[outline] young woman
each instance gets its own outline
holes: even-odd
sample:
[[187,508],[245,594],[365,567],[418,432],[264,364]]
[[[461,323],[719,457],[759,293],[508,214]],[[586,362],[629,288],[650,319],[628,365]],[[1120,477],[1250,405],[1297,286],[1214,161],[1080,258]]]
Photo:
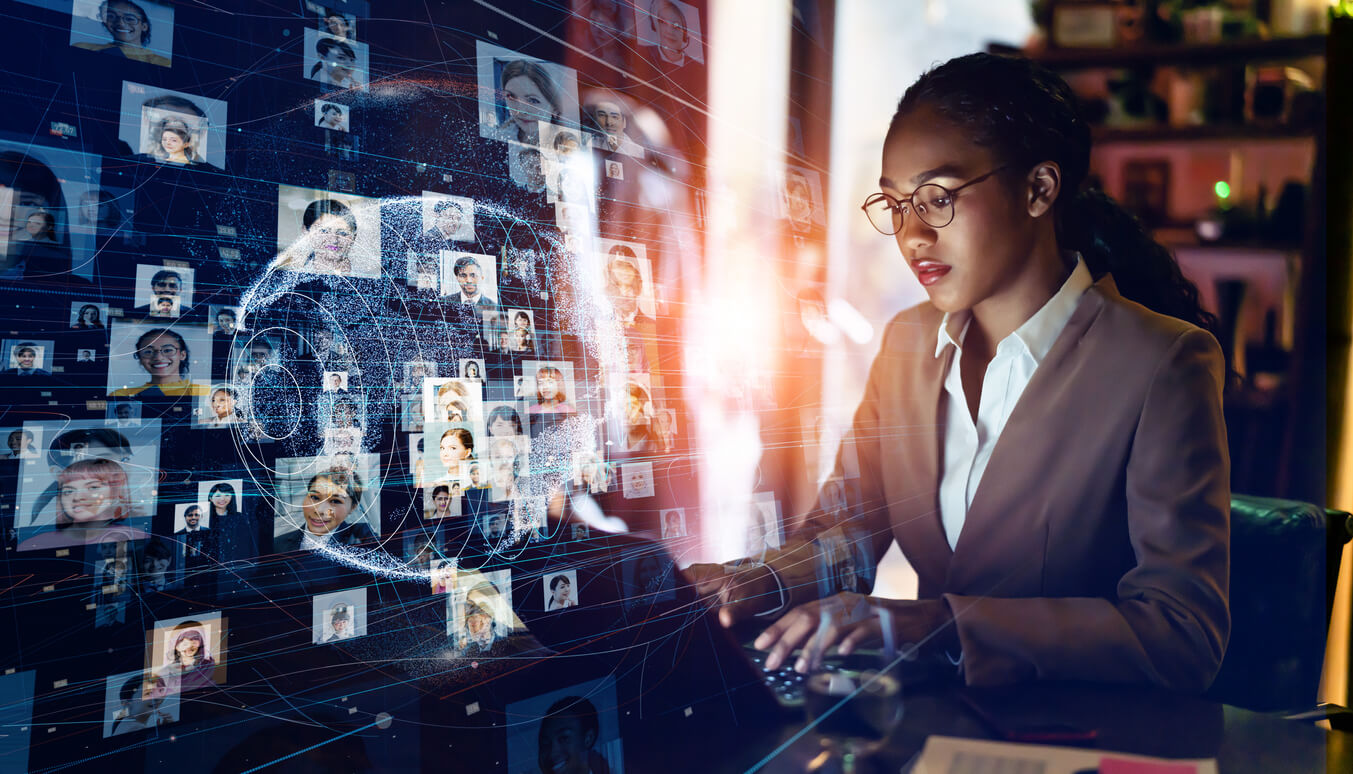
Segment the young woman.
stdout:
[[156,145],[151,154],[160,161],[184,165],[202,164],[202,160],[195,150],[193,143],[193,132],[183,120],[172,118],[166,118],[159,123],[155,130]]
[[451,510],[452,498],[452,494],[450,488],[446,485],[437,485],[433,490],[431,497],[432,504],[432,508],[428,514],[427,518],[432,519],[441,519],[448,518],[454,515]]
[[58,491],[56,501],[55,531],[42,532],[21,542],[18,547],[20,551],[96,543],[108,538],[123,540],[137,540],[149,537],[144,531],[127,525],[126,520],[135,513],[129,494],[127,475],[121,464],[110,459],[86,458],[74,462],[57,474]]
[[364,75],[357,68],[357,56],[355,50],[348,43],[330,38],[320,37],[316,44],[317,60],[309,72],[309,78],[325,85],[341,89],[363,89],[366,84]]
[[508,120],[499,129],[495,136],[499,139],[510,140],[535,145],[539,145],[539,122],[558,123],[562,113],[563,97],[561,90],[547,70],[540,63],[524,60],[516,60],[505,65],[501,71],[502,97]]
[[236,400],[234,388],[222,385],[212,389],[209,399],[210,416],[201,423],[206,427],[224,427],[238,423],[240,418],[236,411]]
[[498,405],[489,414],[487,424],[489,437],[503,437],[520,436],[524,434],[522,419],[516,409],[506,405]]
[[186,340],[178,333],[168,328],[154,328],[144,332],[138,338],[132,356],[150,377],[149,381],[141,386],[116,389],[110,394],[115,397],[177,397],[185,395],[200,396],[206,392],[206,388],[189,380],[190,354]]
[[567,397],[562,386],[563,373],[559,369],[553,366],[543,366],[537,370],[535,379],[536,385],[536,396],[537,402],[529,408],[529,414],[551,414],[574,413],[575,409],[567,401]]
[[352,270],[350,253],[358,235],[358,222],[350,208],[340,201],[332,199],[322,199],[311,202],[304,211],[302,218],[303,236],[283,252],[278,261],[279,268],[322,274],[349,274]]
[[209,490],[208,501],[211,511],[211,524],[220,525],[227,522],[240,512],[234,487],[230,483],[221,482],[216,484]]
[[169,634],[164,663],[158,673],[173,684],[177,684],[180,690],[189,690],[207,687],[212,683],[211,677],[215,667],[215,660],[210,654],[206,640],[201,629],[202,624],[195,621],[186,621],[176,626]]
[[447,430],[442,434],[439,443],[439,458],[449,476],[459,476],[461,471],[462,462],[471,458],[474,453],[474,440],[473,435],[467,428],[455,427]]
[[301,529],[277,539],[275,550],[279,552],[295,551],[302,547],[303,539],[308,539],[312,545],[327,544],[352,545],[372,540],[373,534],[369,526],[361,520],[360,507],[364,488],[360,478],[356,473],[346,469],[334,469],[313,476],[309,481],[301,505],[303,521]]
[[[1184,279],[1172,257],[1102,193],[1079,191],[1090,167],[1090,131],[1064,81],[1028,60],[976,54],[949,61],[924,75],[903,95],[883,146],[881,187],[864,205],[876,228],[891,235],[930,299],[890,323],[848,439],[857,455],[840,455],[832,478],[857,478],[861,497],[850,520],[832,525],[819,508],[796,526],[793,539],[759,566],[716,578],[711,565],[696,569],[697,583],[722,597],[725,624],[754,613],[780,617],[757,640],[773,670],[804,645],[795,667],[807,671],[830,646],[845,652],[883,640],[885,619],[893,642],[914,643],[956,661],[970,686],[1040,679],[1151,683],[1190,693],[1205,690],[1219,668],[1229,635],[1229,461],[1221,403],[1227,368],[1195,287]],[[875,564],[895,538],[919,575],[919,601],[868,599],[891,615],[846,619],[864,598],[853,588],[819,600],[809,538],[832,528],[847,530]]]
[[89,304],[85,304],[80,308],[76,324],[71,327],[74,329],[84,330],[101,329],[105,327],[101,319],[101,313],[100,309],[97,305]]

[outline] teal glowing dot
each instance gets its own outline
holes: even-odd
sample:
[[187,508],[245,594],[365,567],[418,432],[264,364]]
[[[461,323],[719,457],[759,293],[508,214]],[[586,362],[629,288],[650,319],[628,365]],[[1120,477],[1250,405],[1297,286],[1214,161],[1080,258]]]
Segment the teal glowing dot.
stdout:
[[1231,191],[1229,184],[1225,181],[1217,181],[1214,186],[1214,190],[1217,196],[1222,199],[1226,199],[1230,197]]

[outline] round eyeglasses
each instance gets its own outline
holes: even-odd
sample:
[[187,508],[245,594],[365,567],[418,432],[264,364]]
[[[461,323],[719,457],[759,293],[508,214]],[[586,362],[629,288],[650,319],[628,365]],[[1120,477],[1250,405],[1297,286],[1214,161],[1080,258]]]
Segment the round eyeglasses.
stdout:
[[918,186],[910,196],[899,200],[886,193],[878,192],[868,197],[862,207],[875,229],[886,235],[895,235],[901,231],[905,214],[913,211],[921,221],[932,228],[942,228],[950,224],[954,217],[954,193],[981,182],[1008,166],[1002,165],[951,189],[931,182]]

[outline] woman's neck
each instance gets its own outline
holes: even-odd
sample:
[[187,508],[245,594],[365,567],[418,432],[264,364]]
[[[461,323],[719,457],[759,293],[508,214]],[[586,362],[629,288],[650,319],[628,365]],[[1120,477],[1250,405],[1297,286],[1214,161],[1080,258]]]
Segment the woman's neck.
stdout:
[[1067,262],[1058,250],[1055,239],[1050,238],[1036,244],[1033,252],[1021,271],[1002,291],[980,302],[972,308],[973,322],[979,333],[993,347],[1024,324],[1054,296],[1066,281],[1076,264]]

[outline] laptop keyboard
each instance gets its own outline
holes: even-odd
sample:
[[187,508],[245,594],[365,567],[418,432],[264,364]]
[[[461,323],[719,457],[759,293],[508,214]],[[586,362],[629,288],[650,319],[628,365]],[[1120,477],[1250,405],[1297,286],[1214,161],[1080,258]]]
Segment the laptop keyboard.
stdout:
[[[792,666],[793,660],[775,670],[768,670],[765,665],[766,653],[746,646],[747,655],[754,667],[760,671],[763,677],[763,681],[772,692],[777,702],[784,708],[799,709],[803,707],[806,681],[808,676],[795,671]],[[827,671],[834,671],[844,667],[829,656],[821,668]]]

